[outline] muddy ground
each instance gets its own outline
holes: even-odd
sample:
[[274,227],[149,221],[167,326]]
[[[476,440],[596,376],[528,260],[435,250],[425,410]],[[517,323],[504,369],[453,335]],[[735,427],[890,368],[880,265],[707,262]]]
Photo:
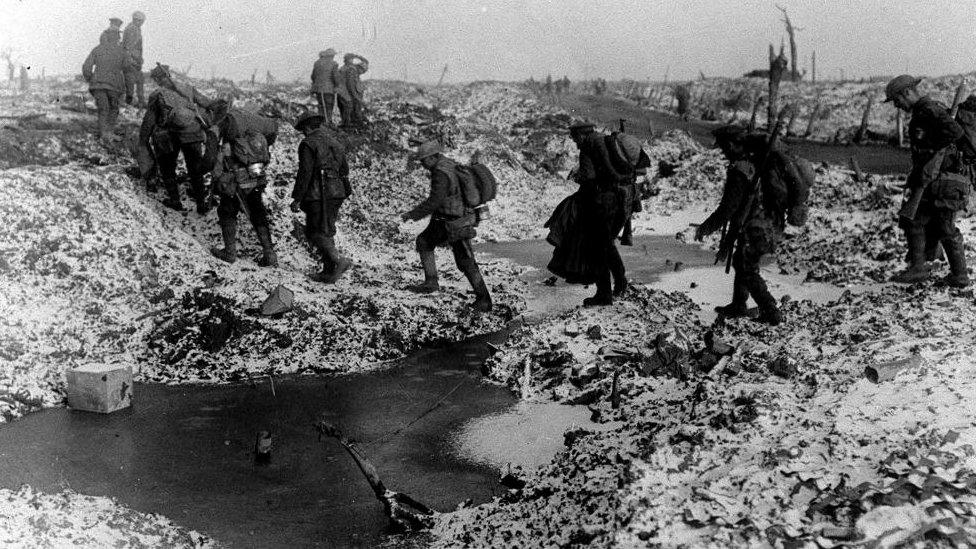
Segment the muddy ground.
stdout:
[[[413,541],[436,546],[619,546],[674,545],[828,547],[851,544],[944,544],[974,542],[976,496],[972,362],[972,292],[943,289],[930,282],[910,288],[887,283],[905,251],[892,217],[900,197],[897,177],[876,174],[855,182],[845,166],[851,149],[805,148],[819,162],[809,224],[790,231],[767,270],[786,279],[778,288],[788,322],[773,329],[744,320],[719,323],[684,292],[636,286],[613,306],[595,310],[565,309],[584,289],[563,287],[563,304],[521,328],[483,365],[488,378],[511,388],[522,400],[588,406],[589,422],[564,433],[563,450],[541,468],[516,469],[498,499],[440,515],[431,536]],[[517,84],[485,83],[426,91],[398,83],[374,83],[370,93],[373,128],[353,158],[360,190],[340,228],[340,242],[358,262],[358,273],[334,289],[318,288],[303,278],[314,266],[285,210],[297,136],[285,129],[274,160],[269,196],[283,267],[258,270],[248,259],[230,267],[210,258],[205,249],[218,242],[214,220],[165,211],[127,176],[124,151],[104,147],[79,134],[84,154],[55,153],[52,165],[21,165],[0,171],[9,192],[0,206],[14,228],[0,274],[5,285],[0,405],[6,419],[62,403],[64,367],[83,360],[139,363],[140,379],[173,383],[227,381],[270,373],[374,369],[419,348],[496,330],[525,311],[546,287],[545,278],[509,260],[481,258],[501,307],[487,319],[464,315],[465,286],[442,257],[449,290],[432,302],[398,290],[417,275],[409,238],[420,228],[392,221],[396,213],[423,193],[422,174],[402,161],[408,137],[438,136],[461,158],[481,148],[504,184],[481,239],[503,241],[545,237],[541,222],[572,187],[562,179],[572,164],[572,148],[562,128],[574,113],[611,123],[623,113],[639,124],[649,116],[607,99],[570,98],[575,113],[547,103]],[[636,222],[636,234],[690,242],[689,222],[703,218],[720,195],[724,162],[707,144],[706,126],[658,116],[645,148],[655,161],[665,160],[674,174],[651,174],[654,192]],[[0,541],[37,536],[59,544],[82,536],[93,517],[120,517],[90,539],[111,543],[141,535],[144,544],[200,545],[212,541],[158,516],[145,515],[104,498],[27,489],[2,492]],[[301,305],[295,314],[279,319],[252,318],[248,312],[281,279],[296,288]],[[309,103],[301,88],[246,89],[242,103],[285,105]],[[715,237],[703,243],[701,263],[687,283],[720,288],[721,268],[706,266]],[[900,154],[868,147],[860,166],[896,173]],[[202,322],[244,327],[218,345],[189,328]],[[863,376],[866,367],[905,359],[897,376],[874,384]],[[799,298],[808,283],[834,286],[840,294],[815,301]],[[54,106],[49,95],[18,103],[18,114]],[[962,222],[969,243],[976,232],[971,218]],[[352,334],[351,343],[338,344],[337,333]]]

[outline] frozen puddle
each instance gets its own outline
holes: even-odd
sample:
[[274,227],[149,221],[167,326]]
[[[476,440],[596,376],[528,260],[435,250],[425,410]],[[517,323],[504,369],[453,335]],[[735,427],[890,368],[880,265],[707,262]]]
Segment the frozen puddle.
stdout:
[[[726,275],[723,264],[712,267],[703,267],[689,268],[662,274],[659,278],[649,283],[649,287],[666,291],[680,291],[689,296],[694,302],[702,307],[699,316],[704,323],[711,323],[715,318],[714,307],[727,304],[731,301],[733,271]],[[807,300],[820,304],[836,300],[846,291],[861,292],[877,287],[877,285],[866,285],[841,287],[826,283],[804,282],[803,277],[777,274],[768,269],[762,269],[762,275],[774,297],[778,300],[787,294],[794,301]],[[754,305],[750,297],[750,307]]]
[[546,465],[564,446],[564,432],[582,426],[592,430],[599,425],[590,422],[590,411],[585,406],[571,406],[554,403],[537,403],[522,401],[506,411],[473,419],[460,428],[455,440],[456,451],[461,458],[506,471],[509,466],[519,466],[527,471]]
[[[215,386],[171,386],[136,384],[132,408],[106,415],[49,408],[0,427],[0,487],[16,489],[22,482],[49,493],[68,486],[79,493],[111,497],[138,511],[159,513],[188,528],[203,532],[232,547],[360,547],[380,545],[388,520],[358,467],[334,440],[320,440],[311,425],[320,416],[340,427],[372,462],[389,488],[408,494],[439,511],[450,511],[467,498],[478,504],[504,492],[498,484],[499,472],[487,465],[455,456],[453,440],[469,421],[510,409],[518,400],[507,388],[484,383],[478,368],[489,352],[486,342],[501,343],[504,333],[418,353],[389,371],[331,376],[275,378],[274,389],[266,376],[252,383]],[[265,429],[273,434],[272,457],[269,465],[255,465],[253,451],[256,433]],[[558,414],[546,414],[552,431],[531,427],[542,442],[551,437],[561,443]],[[518,422],[511,422],[500,438],[517,437]],[[586,417],[573,413],[574,422]]]

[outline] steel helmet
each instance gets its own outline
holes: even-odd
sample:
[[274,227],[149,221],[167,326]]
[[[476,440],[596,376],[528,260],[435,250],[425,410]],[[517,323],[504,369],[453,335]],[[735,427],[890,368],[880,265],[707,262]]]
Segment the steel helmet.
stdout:
[[885,90],[886,98],[883,102],[890,102],[899,94],[908,89],[914,88],[921,82],[921,78],[916,78],[910,75],[905,74],[896,77],[887,83]]

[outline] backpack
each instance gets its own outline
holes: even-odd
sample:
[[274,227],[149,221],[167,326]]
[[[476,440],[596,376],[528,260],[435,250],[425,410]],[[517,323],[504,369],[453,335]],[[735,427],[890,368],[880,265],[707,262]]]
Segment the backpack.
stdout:
[[241,136],[231,141],[231,150],[233,155],[239,162],[245,166],[253,164],[267,164],[271,161],[267,141],[263,134],[255,132],[248,132]]
[[971,163],[976,161],[976,95],[971,95],[962,103],[959,106],[955,120],[964,129],[964,135],[957,141],[956,145],[964,160]]
[[487,166],[477,162],[466,165],[457,164],[456,171],[461,193],[465,203],[468,207],[477,208],[496,198],[497,194],[497,180]]
[[764,205],[778,215],[785,215],[787,223],[793,226],[803,226],[807,219],[810,190],[816,182],[816,175],[811,163],[786,151],[774,148],[770,153],[769,166],[770,176],[763,177],[763,185]]
[[199,118],[193,104],[181,94],[168,88],[160,87],[157,91],[157,101],[159,108],[159,125],[167,129],[181,131],[191,131],[200,128]]
[[[646,168],[651,164],[646,154],[643,154],[642,143],[638,138],[624,132],[617,131],[610,134],[606,140],[608,151],[611,157],[611,162],[621,171],[635,172],[636,170]],[[626,171],[619,168],[626,166]]]

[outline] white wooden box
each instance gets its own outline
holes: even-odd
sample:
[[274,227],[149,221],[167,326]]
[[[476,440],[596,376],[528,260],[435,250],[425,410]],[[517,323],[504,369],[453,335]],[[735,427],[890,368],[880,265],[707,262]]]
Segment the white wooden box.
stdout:
[[123,366],[116,364],[92,364],[69,370],[66,375],[67,379],[67,393],[68,403],[71,409],[102,413],[110,413],[130,406],[132,397],[132,366]]

